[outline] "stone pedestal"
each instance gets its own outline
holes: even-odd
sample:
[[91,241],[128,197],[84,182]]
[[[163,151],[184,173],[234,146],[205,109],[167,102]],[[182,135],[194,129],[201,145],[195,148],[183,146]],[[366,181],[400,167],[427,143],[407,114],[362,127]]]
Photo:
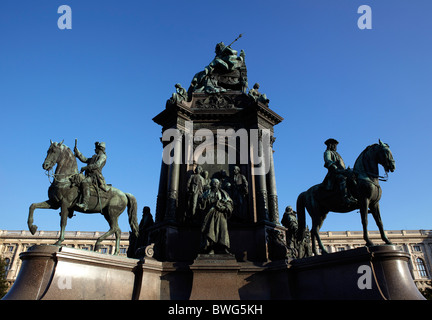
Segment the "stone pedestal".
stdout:
[[292,261],[291,268],[292,289],[295,294],[294,299],[344,300],[342,299],[357,300],[361,299],[370,300],[425,300],[416,287],[408,267],[409,254],[399,250],[396,245],[383,245],[369,248],[365,247]]
[[[139,260],[56,246],[35,246],[20,256],[23,261],[21,269],[15,283],[4,299],[11,300],[166,300],[306,300],[314,299],[341,300],[347,299],[352,300],[364,299],[371,300],[424,300],[414,283],[408,267],[409,255],[392,245],[386,246],[366,247],[291,261],[282,260],[270,262],[241,262],[231,255],[199,255],[192,263],[180,262],[161,262],[149,257]],[[370,282],[370,287],[359,286],[359,283]]]
[[190,300],[240,300],[237,284],[240,267],[234,256],[226,254],[199,254],[197,258],[190,267],[193,273],[193,282]]
[[31,247],[28,251],[20,254],[23,263],[17,279],[5,298],[9,300],[128,300],[134,299],[135,275],[135,269],[139,260],[126,258],[64,247],[44,245]]

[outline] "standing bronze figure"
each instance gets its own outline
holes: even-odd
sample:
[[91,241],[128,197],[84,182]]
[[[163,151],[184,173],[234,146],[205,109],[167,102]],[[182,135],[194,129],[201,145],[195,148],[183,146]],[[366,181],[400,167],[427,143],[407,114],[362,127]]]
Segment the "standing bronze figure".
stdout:
[[313,254],[317,254],[315,244],[315,240],[317,241],[322,253],[327,253],[323,245],[319,236],[319,231],[327,215],[330,211],[344,213],[359,209],[363,227],[363,236],[367,246],[373,246],[373,242],[369,239],[367,229],[368,219],[367,221],[368,210],[373,215],[380,232],[382,240],[387,244],[391,244],[385,234],[380,214],[379,203],[382,192],[379,182],[379,171],[378,164],[382,165],[386,173],[395,171],[395,162],[391,152],[389,146],[379,140],[379,144],[374,144],[369,146],[360,154],[355,163],[352,174],[347,179],[347,183],[350,193],[359,201],[347,203],[343,198],[339,192],[335,192],[329,191],[323,183],[314,186],[299,195],[297,201],[297,212],[299,224],[300,237],[302,238],[305,230],[305,208],[307,210],[312,219],[311,239]]
[[247,201],[248,191],[248,184],[247,180],[245,176],[241,174],[239,166],[235,166],[233,170],[233,174],[231,184],[231,195],[234,205],[234,210],[233,214],[238,220],[243,221],[247,220],[248,205]]
[[205,180],[202,174],[202,167],[198,164],[193,173],[188,180],[187,184],[188,196],[188,205],[187,220],[195,220],[198,202],[199,197],[202,195],[204,188],[204,184]]
[[215,178],[211,180],[210,187],[212,189],[205,191],[200,199],[200,208],[203,212],[204,215],[201,230],[201,252],[209,254],[220,253],[229,253],[230,244],[227,221],[231,215],[233,210],[233,203],[227,192],[220,188],[220,181]]

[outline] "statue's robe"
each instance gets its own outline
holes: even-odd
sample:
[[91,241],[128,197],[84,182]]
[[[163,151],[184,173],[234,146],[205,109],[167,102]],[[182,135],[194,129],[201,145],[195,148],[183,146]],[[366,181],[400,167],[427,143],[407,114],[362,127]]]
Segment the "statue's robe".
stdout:
[[205,214],[201,230],[203,237],[202,241],[203,241],[202,245],[203,249],[206,249],[214,247],[224,247],[228,249],[230,245],[227,221],[233,210],[233,202],[226,191],[220,189],[216,191],[212,190],[208,190],[203,193],[200,203],[200,207]]

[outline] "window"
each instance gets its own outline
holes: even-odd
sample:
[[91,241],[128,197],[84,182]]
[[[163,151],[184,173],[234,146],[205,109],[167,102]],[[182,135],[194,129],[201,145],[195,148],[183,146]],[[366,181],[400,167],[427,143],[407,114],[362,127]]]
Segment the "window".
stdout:
[[101,248],[100,251],[100,253],[106,254],[107,252],[107,248],[105,247],[106,248]]
[[7,251],[9,252],[13,252],[14,251],[14,247],[15,246],[11,245],[7,247]]
[[343,247],[337,247],[337,251],[340,252],[341,251],[345,251],[345,248]]
[[10,260],[11,259],[7,258],[3,261],[5,261],[5,275],[7,275],[10,268]]
[[417,252],[421,252],[421,249],[419,245],[414,245],[413,248],[413,250]]
[[127,248],[126,247],[122,247],[121,249],[120,247],[120,254],[127,254]]
[[423,259],[419,258],[417,258],[416,261],[416,265],[418,270],[421,277],[427,277],[426,267],[424,262]]

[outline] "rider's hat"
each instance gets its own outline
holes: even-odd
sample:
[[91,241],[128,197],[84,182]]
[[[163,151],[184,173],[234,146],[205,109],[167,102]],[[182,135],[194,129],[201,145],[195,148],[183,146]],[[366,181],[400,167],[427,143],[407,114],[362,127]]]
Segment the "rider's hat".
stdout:
[[336,146],[339,142],[336,140],[332,138],[328,139],[324,142],[327,146],[328,146],[332,144],[336,144]]
[[105,142],[95,142],[95,147],[101,149],[105,150],[106,144],[105,146]]

